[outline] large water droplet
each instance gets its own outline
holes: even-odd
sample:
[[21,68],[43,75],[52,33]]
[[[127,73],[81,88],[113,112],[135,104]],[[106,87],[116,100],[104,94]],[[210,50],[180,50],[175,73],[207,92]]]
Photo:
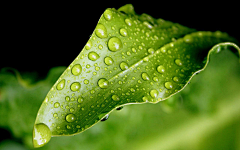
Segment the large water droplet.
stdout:
[[57,90],[62,90],[64,88],[65,84],[65,79],[62,79],[57,85],[57,87],[56,85]]
[[51,132],[49,128],[46,124],[42,123],[38,124],[36,124],[34,125],[33,134],[33,144],[35,148],[38,148],[43,146],[49,142],[51,138]]
[[125,19],[125,23],[129,26],[132,26],[132,21],[129,19]]
[[120,65],[121,70],[123,70],[123,71],[129,68],[128,64],[125,62],[121,62]]
[[72,74],[76,76],[80,75],[82,71],[82,68],[80,64],[77,64],[73,66],[71,72],[72,70]]
[[100,38],[107,38],[107,30],[105,26],[99,23],[96,27],[95,32],[96,35]]
[[88,51],[92,46],[92,42],[89,40],[85,46],[85,47]]
[[109,81],[107,79],[103,78],[99,80],[98,83],[99,87],[102,88],[107,88],[109,85]]
[[88,58],[93,61],[96,61],[100,56],[95,52],[91,52],[88,54]]
[[119,101],[120,99],[117,95],[113,95],[112,98],[114,101]]
[[120,29],[120,34],[125,37],[127,36],[127,30],[123,28]]
[[68,114],[66,117],[66,121],[70,123],[75,121],[76,120],[76,116],[73,114]]
[[104,14],[104,18],[108,21],[110,21],[112,18],[112,11],[109,9],[108,9],[104,12],[103,16]]
[[152,90],[151,89],[150,94],[152,98],[156,98],[158,95],[158,91],[156,90]]
[[150,79],[149,75],[145,72],[143,73],[142,74],[142,79],[146,81]]
[[165,71],[165,67],[162,65],[161,65],[157,67],[157,71],[160,73],[164,73]]
[[110,50],[115,52],[116,51],[120,50],[123,46],[121,40],[120,39],[116,37],[111,37],[113,38],[110,38],[108,42],[108,46]]
[[165,87],[170,90],[171,88],[172,90],[173,86],[172,82],[165,82]]
[[70,87],[73,92],[74,90],[74,92],[79,90],[81,88],[81,84],[78,82],[74,82],[70,85],[72,86]]
[[175,62],[178,66],[182,66],[183,65],[181,60],[180,59],[176,59]]
[[108,57],[105,57],[104,61],[106,65],[112,65],[113,63],[113,59],[112,58],[107,56]]

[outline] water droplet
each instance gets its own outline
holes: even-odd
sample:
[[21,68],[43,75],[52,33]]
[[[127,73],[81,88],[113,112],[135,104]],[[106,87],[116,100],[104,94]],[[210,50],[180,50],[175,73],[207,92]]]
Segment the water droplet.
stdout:
[[107,30],[105,26],[99,23],[96,27],[95,32],[96,35],[100,38],[107,38]]
[[150,29],[154,28],[153,27],[149,22],[145,21],[144,20],[143,24]]
[[142,79],[146,81],[150,79],[149,75],[145,72],[143,73],[142,74]]
[[74,82],[70,85],[72,86],[70,87],[73,92],[74,90],[74,92],[79,90],[81,88],[81,84],[78,82]]
[[165,67],[162,65],[161,65],[157,67],[157,71],[160,73],[164,73],[165,71]]
[[152,98],[156,98],[158,95],[158,91],[156,90],[152,90],[151,89],[150,94]]
[[178,66],[182,66],[183,65],[181,60],[180,59],[176,59],[175,62]]
[[123,71],[129,68],[128,64],[125,62],[121,62],[120,65],[121,70],[123,70]]
[[100,50],[103,49],[103,46],[100,44],[98,47]]
[[66,115],[66,121],[70,123],[75,121],[76,120],[76,116],[73,114],[70,114]]
[[81,97],[79,97],[77,101],[79,102],[77,103],[82,103],[83,102],[83,98]]
[[89,82],[89,80],[85,79],[84,82],[84,84],[88,84]]
[[73,66],[71,72],[72,70],[72,74],[76,76],[80,75],[82,71],[82,68],[80,64],[77,64]]
[[59,102],[55,102],[54,105],[55,108],[57,108],[61,105],[60,104]]
[[159,80],[158,77],[153,77],[153,81],[157,82]]
[[123,28],[120,29],[120,34],[125,37],[127,36],[127,30]]
[[193,39],[191,35],[186,35],[186,37],[185,35],[183,39],[184,41],[184,42],[188,43],[192,43],[193,41]]
[[109,118],[109,114],[108,114],[102,119],[101,120],[101,121],[105,121]]
[[129,26],[132,26],[132,21],[129,19],[125,19],[125,23]]
[[113,38],[110,38],[108,42],[108,46],[110,50],[115,52],[116,51],[120,50],[123,46],[121,40],[120,39],[116,37],[111,37]]
[[105,10],[104,14],[103,14],[105,19],[108,21],[110,21],[112,18],[112,11],[110,9],[106,9],[108,10]]
[[148,98],[144,96],[142,99],[144,102],[148,102]]
[[99,79],[98,84],[100,88],[107,88],[109,85],[109,81],[107,79],[103,78],[101,79]]
[[149,54],[153,54],[154,53],[154,49],[153,48],[149,48],[148,51]]
[[171,88],[172,90],[173,86],[172,82],[165,82],[165,87],[170,90]]
[[113,95],[112,98],[114,101],[119,101],[120,99],[117,95]]
[[95,52],[91,52],[88,54],[88,58],[93,61],[96,61],[100,56]]
[[65,84],[65,79],[63,79],[58,83],[56,88],[58,89],[56,90],[62,90],[64,88]]
[[173,81],[175,82],[179,82],[179,78],[177,77],[173,77]]
[[116,110],[118,110],[118,111],[123,109],[123,106],[119,106],[121,107],[117,107]]
[[74,108],[70,108],[70,112],[74,112],[76,110]]
[[112,58],[107,56],[108,57],[105,57],[104,61],[106,65],[112,65],[113,63],[113,59]]
[[49,128],[46,124],[42,123],[38,123],[40,124],[36,124],[34,125],[33,134],[33,142],[34,148],[38,148],[43,146],[49,142],[51,138],[51,132]]
[[89,50],[92,46],[92,42],[89,40],[85,46],[86,50]]

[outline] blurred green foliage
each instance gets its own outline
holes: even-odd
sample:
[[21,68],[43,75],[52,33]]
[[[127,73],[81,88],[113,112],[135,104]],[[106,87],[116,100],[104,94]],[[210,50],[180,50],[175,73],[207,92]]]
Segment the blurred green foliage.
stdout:
[[[156,104],[133,105],[125,106],[122,110],[111,113],[108,120],[94,126],[81,134],[75,136],[54,138],[45,146],[39,149],[47,150],[54,149],[63,149],[106,150],[138,149],[136,150],[147,149],[155,150],[164,149],[192,149],[196,150],[209,149],[240,149],[240,72],[240,65],[236,56],[229,51],[224,51],[216,55],[212,55],[211,60],[206,70],[195,76],[184,90],[167,100]],[[1,131],[6,130],[10,132],[11,136],[7,137],[1,133],[0,150],[15,149],[23,150],[32,149],[32,131],[35,118],[38,110],[45,96],[60,75],[65,69],[65,67],[57,67],[51,69],[46,79],[40,81],[34,82],[35,76],[30,74],[20,75],[12,69],[1,69],[0,76],[0,125]]]

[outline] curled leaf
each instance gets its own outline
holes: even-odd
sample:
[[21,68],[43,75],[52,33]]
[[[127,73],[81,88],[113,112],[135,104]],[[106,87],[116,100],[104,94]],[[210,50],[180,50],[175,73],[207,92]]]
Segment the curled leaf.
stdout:
[[[209,61],[210,54],[217,53],[228,47],[234,47],[240,56],[240,48],[236,45],[237,41],[226,34],[221,32],[197,32],[193,29],[188,28],[175,23],[153,18],[147,14],[135,15],[132,5],[125,5],[118,10],[112,9],[107,9],[101,17],[91,37],[81,52],[77,57],[63,73],[51,89],[44,100],[36,118],[35,127],[41,125],[51,132],[42,131],[53,136],[74,135],[84,131],[103,119],[112,111],[121,106],[130,104],[149,103],[156,103],[166,99],[182,90],[188,83],[195,74],[205,69]],[[45,135],[43,137],[34,138],[35,147],[43,146],[51,139],[47,139],[45,143],[41,143],[45,137],[50,137],[42,133],[39,127],[37,135]],[[41,139],[39,146],[37,139]]]

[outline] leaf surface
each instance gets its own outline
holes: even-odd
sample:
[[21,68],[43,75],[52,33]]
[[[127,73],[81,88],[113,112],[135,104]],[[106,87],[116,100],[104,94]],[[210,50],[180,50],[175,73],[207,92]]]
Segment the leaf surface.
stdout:
[[[34,127],[34,134],[33,139],[35,147],[40,147],[44,145],[49,141],[51,136],[74,135],[86,130],[98,122],[115,109],[121,106],[130,104],[151,103],[156,103],[166,99],[182,90],[188,83],[191,78],[197,73],[205,69],[209,61],[210,55],[231,47],[235,48],[237,55],[240,55],[240,50],[238,46],[231,42],[238,42],[226,34],[218,31],[213,33],[194,30],[181,25],[160,19],[155,19],[146,14],[136,15],[133,9],[132,5],[125,5],[118,10],[112,9],[107,9],[101,17],[91,37],[81,52],[60,77],[48,93],[38,113]],[[45,133],[49,133],[48,137]]]

